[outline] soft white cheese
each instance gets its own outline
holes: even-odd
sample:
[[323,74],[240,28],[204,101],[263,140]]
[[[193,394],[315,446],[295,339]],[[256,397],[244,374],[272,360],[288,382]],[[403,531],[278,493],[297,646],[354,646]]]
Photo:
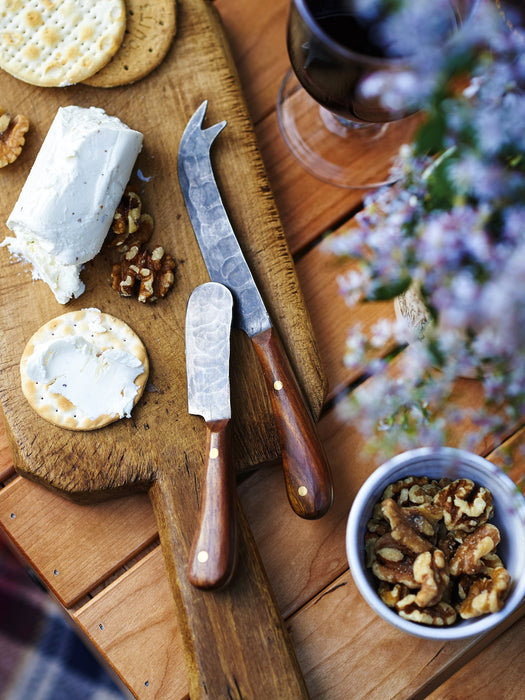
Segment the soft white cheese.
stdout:
[[45,252],[36,240],[32,240],[23,236],[17,236],[5,239],[4,243],[8,245],[11,254],[30,263],[32,267],[32,276],[35,280],[40,279],[44,281],[54,293],[55,297],[60,304],[66,304],[72,297],[77,298],[84,292],[85,286],[80,277],[82,265],[60,265],[54,257]]
[[72,336],[51,341],[37,348],[28,360],[26,367],[27,374],[33,380],[47,385],[50,392],[62,395],[93,421],[104,415],[123,417],[129,417],[139,388],[135,383],[135,379],[145,370],[140,360],[132,354],[119,349],[110,349],[102,351],[82,336]]
[[[117,118],[107,115],[101,108],[69,106],[58,110],[15,205],[7,221],[7,226],[15,233],[16,239],[8,238],[4,241],[12,253],[24,257],[33,265],[35,278],[45,280],[53,290],[58,301],[64,303],[81,292],[80,272],[82,264],[94,258],[102,246],[142,145],[142,134],[129,128]],[[63,266],[71,266],[69,270],[63,271]]]

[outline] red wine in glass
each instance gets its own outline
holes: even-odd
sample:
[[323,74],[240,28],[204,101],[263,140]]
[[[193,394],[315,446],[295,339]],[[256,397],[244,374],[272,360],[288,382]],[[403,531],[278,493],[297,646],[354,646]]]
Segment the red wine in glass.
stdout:
[[315,101],[333,113],[352,121],[374,123],[392,121],[416,109],[407,109],[401,113],[386,109],[377,97],[367,97],[362,88],[365,81],[378,72],[407,70],[402,58],[390,56],[378,36],[378,23],[360,17],[354,10],[352,1],[334,0],[327,2],[320,0],[306,0],[304,4],[308,9],[315,24],[314,29],[293,3],[291,9],[288,28],[288,51],[294,72],[302,85]]
[[[354,0],[292,0],[287,29],[287,45],[292,68],[283,81],[278,100],[278,115],[281,131],[292,152],[305,168],[319,179],[344,187],[374,187],[390,181],[390,168],[401,144],[412,140],[418,121],[417,105],[410,101],[396,100],[396,107],[388,106],[381,98],[381,85],[391,88],[396,81],[412,74],[416,55],[405,55],[382,39],[381,24],[383,18],[369,19],[358,13]],[[456,7],[459,3],[470,4],[469,0],[451,1],[443,17],[443,35],[454,33],[461,10]],[[373,82],[376,90],[369,89]]]

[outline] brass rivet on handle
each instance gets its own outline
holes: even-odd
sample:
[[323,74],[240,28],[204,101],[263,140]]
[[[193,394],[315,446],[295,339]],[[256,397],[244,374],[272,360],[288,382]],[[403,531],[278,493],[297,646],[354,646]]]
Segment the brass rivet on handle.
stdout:
[[212,460],[213,459],[217,458],[219,454],[219,450],[216,448],[212,448],[210,451],[209,456]]
[[204,550],[202,550],[198,553],[197,558],[200,563],[204,563],[208,561],[209,556],[208,552]]
[[308,491],[306,487],[305,486],[301,486],[298,488],[298,492],[299,496],[303,497],[307,495]]
[[283,383],[279,380],[278,380],[274,382],[273,386],[276,391],[280,391],[283,387]]

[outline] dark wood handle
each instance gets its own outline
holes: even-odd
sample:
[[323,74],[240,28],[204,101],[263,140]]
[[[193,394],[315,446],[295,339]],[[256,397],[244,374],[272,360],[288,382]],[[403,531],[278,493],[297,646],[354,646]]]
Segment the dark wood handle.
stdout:
[[320,517],[326,513],[331,506],[333,498],[333,488],[329,465],[313,421],[283,347],[275,329],[271,328],[251,337],[260,361],[269,391],[281,447],[283,466],[288,497],[293,510],[301,517],[311,519]]
[[234,572],[236,561],[236,543],[237,535],[236,512],[236,489],[235,476],[231,456],[230,424],[229,420],[207,422],[207,435],[205,477],[202,489],[202,496],[198,527],[191,547],[188,568],[188,579],[197,588],[212,589],[224,586],[229,582]]

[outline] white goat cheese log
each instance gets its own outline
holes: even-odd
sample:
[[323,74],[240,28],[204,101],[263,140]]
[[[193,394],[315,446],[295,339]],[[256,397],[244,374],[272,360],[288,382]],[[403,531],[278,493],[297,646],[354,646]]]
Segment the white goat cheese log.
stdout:
[[117,118],[107,115],[101,108],[68,106],[58,110],[6,225],[16,236],[4,239],[12,255],[26,259],[33,266],[33,278],[45,281],[52,290],[58,302],[62,304],[81,294],[85,288],[79,276],[84,262],[93,259],[102,246],[142,145],[142,134],[131,129]]

